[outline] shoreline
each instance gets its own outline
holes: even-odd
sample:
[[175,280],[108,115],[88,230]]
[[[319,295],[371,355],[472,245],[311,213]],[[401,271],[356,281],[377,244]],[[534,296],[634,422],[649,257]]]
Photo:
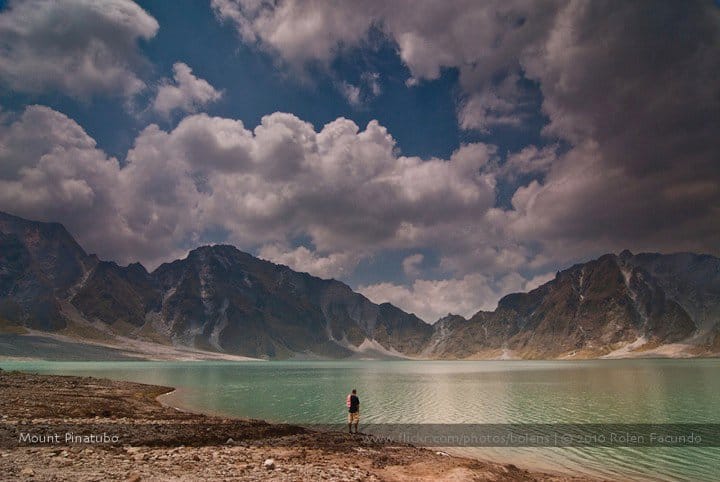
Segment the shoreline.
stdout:
[[[463,448],[451,447],[440,447],[414,446],[420,449],[427,450],[436,453],[442,453],[457,458],[474,460],[482,463],[506,465],[512,465],[529,472],[557,477],[561,480],[566,480],[578,481],[583,480],[594,481],[601,480],[606,481],[613,480],[604,478],[598,479],[592,474],[587,474],[579,471],[575,472],[569,469],[564,471],[556,468],[549,464],[543,464],[526,460],[514,461],[510,464],[504,460],[508,457],[488,456],[480,456],[470,453],[464,453]],[[168,402],[165,398],[181,392],[180,388],[174,387],[171,391],[158,395],[155,399],[163,406],[184,413],[199,415],[243,420],[243,418],[224,413],[220,411],[200,410]],[[284,422],[267,419],[261,419],[270,424],[284,424]],[[298,426],[305,427],[300,422]],[[531,480],[545,480],[532,478]]]
[[[80,482],[92,480],[220,480],[380,480],[395,481],[426,480],[478,480],[575,482],[593,480],[586,477],[530,471],[512,465],[459,457],[415,446],[385,443],[340,432],[315,432],[297,425],[268,423],[260,420],[230,418],[186,411],[159,401],[164,396],[173,393],[174,388],[89,377],[46,375],[0,371],[2,427],[0,431],[0,471],[10,477],[32,480],[51,480],[59,476]],[[75,436],[104,433],[115,441],[95,443],[44,443],[20,442],[19,433],[48,434],[71,431]]]
[[[215,412],[207,410],[198,410],[171,403],[164,399],[180,392],[180,388],[174,387],[169,392],[158,395],[155,399],[163,406],[177,411],[183,413],[205,416],[216,417],[222,417],[243,420],[243,418],[226,414],[222,412]],[[577,478],[586,477],[591,477],[587,480],[594,480],[591,475],[558,470],[549,465],[533,464],[525,460],[513,464],[522,470],[551,475],[559,477],[573,477]],[[465,454],[462,449],[454,447],[436,447],[416,446],[419,448],[435,452],[439,452],[446,453],[454,457],[476,460],[483,463],[506,465],[502,458],[477,456],[473,454]],[[285,422],[263,419],[263,421],[272,424],[281,424]],[[573,480],[584,480],[586,479],[570,479]],[[302,427],[304,424],[296,424]]]
[[[52,361],[179,361],[258,362],[283,361],[329,361],[337,359],[320,357],[277,359],[251,357],[164,344],[121,336],[117,336],[108,340],[97,340],[77,337],[67,334],[26,329],[23,333],[9,333],[0,331],[0,338],[11,336],[15,345],[19,340],[28,341],[35,340],[57,344],[54,348],[58,352]],[[511,353],[500,356],[482,356],[478,354],[463,358],[425,358],[418,356],[372,356],[360,358],[356,356],[338,360],[395,361],[488,361],[499,362],[516,361],[565,361],[570,362],[604,360],[648,360],[715,359],[720,358],[720,353],[692,353],[692,345],[676,343],[646,350],[627,350],[623,347],[603,355],[583,353],[569,355],[563,354],[550,358],[524,358]],[[24,350],[14,354],[0,353],[0,361],[35,361],[48,360],[44,357],[30,357]],[[75,351],[89,351],[79,359]]]

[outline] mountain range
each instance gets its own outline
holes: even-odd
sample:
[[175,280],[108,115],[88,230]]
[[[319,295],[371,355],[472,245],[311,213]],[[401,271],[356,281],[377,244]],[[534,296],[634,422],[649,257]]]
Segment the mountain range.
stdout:
[[0,212],[0,331],[14,335],[60,337],[79,343],[126,347],[133,344],[135,351],[153,352],[160,347],[171,347],[203,354],[237,355],[258,358],[315,358],[380,357],[453,359],[476,358],[579,358],[637,356],[705,356],[720,353],[720,258],[694,254],[610,254],[559,272],[553,280],[527,293],[510,294],[501,299],[495,312],[480,311],[468,319],[451,314],[432,325],[388,303],[375,304],[340,281],[322,279],[259,259],[228,245],[202,246],[190,252],[186,258],[161,265],[151,273],[138,263],[122,266],[86,253],[61,224],[31,221]]

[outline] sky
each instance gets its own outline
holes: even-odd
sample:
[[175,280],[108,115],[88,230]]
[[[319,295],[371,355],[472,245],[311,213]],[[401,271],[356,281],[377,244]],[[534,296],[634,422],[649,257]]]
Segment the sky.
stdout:
[[139,260],[150,270],[203,244],[225,243],[293,269],[343,281],[375,302],[389,301],[431,323],[449,312],[469,316],[481,309],[493,310],[502,295],[531,289],[553,278],[558,270],[612,251],[720,253],[720,6],[714,1],[656,2],[471,0],[323,1],[214,0],[210,1],[25,0],[0,2],[0,210],[32,219],[62,222],[87,251],[124,265]]

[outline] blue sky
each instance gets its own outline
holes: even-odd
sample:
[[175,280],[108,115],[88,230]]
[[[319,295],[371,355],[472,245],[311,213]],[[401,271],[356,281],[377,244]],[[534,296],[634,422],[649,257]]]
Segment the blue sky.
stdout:
[[370,2],[366,4],[283,1],[273,6],[244,0],[183,1],[179,2],[114,0],[100,2],[32,0],[28,2],[0,2],[0,147],[0,209],[31,218],[63,222],[88,250],[123,263],[138,260],[152,268],[204,243],[229,243],[263,257],[319,276],[340,278],[376,301],[390,301],[431,321],[450,310],[467,316],[478,309],[491,309],[503,294],[531,289],[570,263],[627,247],[633,250],[718,252],[717,136],[718,10],[715,4],[660,2],[651,13],[641,5],[583,5],[576,2]]

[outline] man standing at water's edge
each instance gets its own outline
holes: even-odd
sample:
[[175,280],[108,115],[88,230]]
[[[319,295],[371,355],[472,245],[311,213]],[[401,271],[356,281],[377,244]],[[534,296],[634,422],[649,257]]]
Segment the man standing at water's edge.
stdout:
[[360,402],[357,393],[356,389],[353,389],[351,393],[348,397],[347,404],[349,412],[348,415],[348,425],[349,433],[353,433],[352,430],[352,425],[355,424],[355,433],[358,434],[358,426],[360,415],[359,410]]

